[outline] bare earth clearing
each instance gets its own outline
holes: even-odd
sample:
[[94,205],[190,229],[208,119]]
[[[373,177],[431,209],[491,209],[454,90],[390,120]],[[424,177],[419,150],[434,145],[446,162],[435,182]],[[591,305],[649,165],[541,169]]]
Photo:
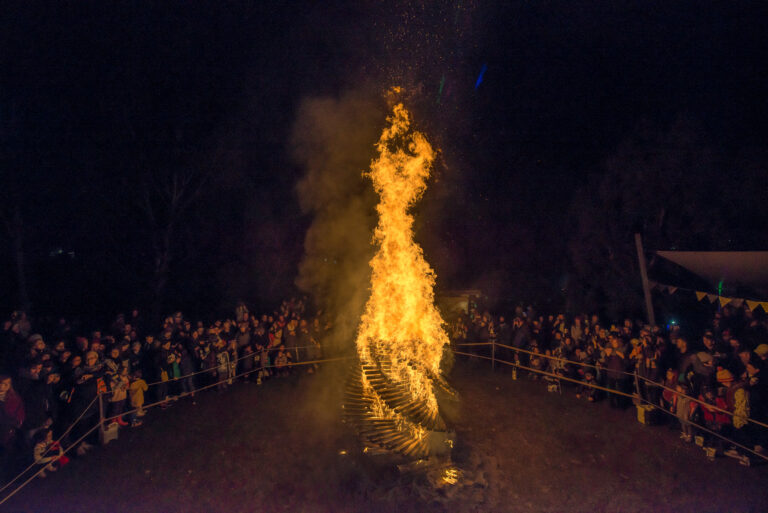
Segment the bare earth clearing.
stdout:
[[463,398],[456,424],[458,439],[453,458],[478,485],[460,487],[449,497],[429,495],[420,478],[407,478],[356,455],[354,438],[341,421],[340,400],[345,366],[328,364],[322,375],[301,375],[267,382],[263,385],[238,383],[225,393],[205,392],[195,398],[182,400],[166,411],[151,410],[143,427],[121,431],[120,439],[72,461],[64,470],[32,483],[0,508],[4,512],[361,512],[365,511],[430,512],[644,511],[673,512],[765,511],[768,506],[768,465],[747,468],[726,457],[710,463],[699,448],[681,443],[678,431],[662,426],[646,427],[635,421],[634,410],[610,410],[606,403],[590,404],[577,399],[567,388],[562,395],[548,393],[542,382],[513,381],[508,373],[492,373],[486,362],[458,362],[451,379]]

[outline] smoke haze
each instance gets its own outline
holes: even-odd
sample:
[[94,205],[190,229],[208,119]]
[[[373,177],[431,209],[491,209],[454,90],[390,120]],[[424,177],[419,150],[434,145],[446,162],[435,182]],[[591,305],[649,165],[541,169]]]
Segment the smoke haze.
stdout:
[[317,305],[333,320],[333,329],[328,340],[323,341],[332,350],[341,350],[353,347],[356,330],[366,300],[369,294],[370,270],[368,263],[374,252],[371,242],[376,220],[375,206],[377,198],[369,181],[362,176],[376,153],[374,147],[386,118],[386,102],[374,94],[355,91],[336,97],[316,97],[303,100],[292,131],[292,156],[306,171],[296,187],[302,211],[314,217],[304,241],[305,254],[300,264],[296,285],[313,296]]

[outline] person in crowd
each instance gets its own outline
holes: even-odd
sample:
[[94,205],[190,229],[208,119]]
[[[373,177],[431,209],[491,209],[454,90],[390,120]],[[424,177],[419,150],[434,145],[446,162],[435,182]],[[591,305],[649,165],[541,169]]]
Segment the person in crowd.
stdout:
[[72,397],[72,406],[70,410],[70,419],[74,421],[82,414],[77,421],[71,433],[71,437],[75,440],[83,439],[77,449],[77,455],[84,455],[86,451],[92,449],[97,437],[95,431],[86,436],[91,427],[98,423],[99,407],[93,402],[99,393],[106,392],[106,386],[103,379],[104,375],[103,365],[100,361],[98,353],[94,351],[88,351],[85,356],[85,363],[75,370],[75,385]]
[[173,375],[173,365],[175,361],[175,355],[171,348],[171,332],[166,329],[159,350],[155,352],[154,361],[155,378],[159,381],[157,388],[157,395],[156,400],[161,403],[161,408],[166,409],[170,405],[169,400],[169,383]]
[[14,466],[19,439],[19,434],[26,417],[22,398],[17,394],[12,385],[12,378],[8,375],[0,374],[0,476],[6,477]]
[[128,371],[128,367],[120,367],[115,373],[111,375],[109,384],[111,392],[109,400],[109,411],[108,416],[121,426],[126,426],[129,424],[122,417],[126,401],[129,384]]
[[[749,430],[747,429],[750,412],[749,390],[745,381],[738,379],[728,370],[723,368],[718,368],[717,373],[717,382],[722,386],[728,408],[732,415],[732,424],[728,434],[735,442],[743,446],[750,444]],[[725,455],[747,462],[749,461],[749,456],[742,453],[738,446],[734,445],[724,452]]]
[[716,395],[715,390],[711,387],[705,387],[699,397],[701,412],[701,419],[707,431],[703,432],[703,448],[709,460],[714,460],[717,454],[723,452],[723,445],[721,436],[719,436],[730,423],[730,417],[721,410],[727,410],[727,404],[724,397]]
[[67,456],[63,454],[63,449],[59,443],[54,442],[52,430],[46,428],[37,432],[34,439],[33,454],[33,461],[38,465],[44,468],[37,473],[38,477],[46,478],[46,471],[51,472],[57,471],[59,467],[64,466],[68,461]]
[[195,366],[192,355],[184,344],[178,343],[176,349],[176,360],[178,363],[178,367],[180,374],[181,393],[184,395],[189,395],[194,398],[195,392],[195,384],[194,380]]
[[232,385],[237,375],[237,371],[239,360],[239,352],[236,339],[232,336],[227,343],[227,350],[229,355],[228,362],[228,377],[227,384]]
[[257,356],[257,385],[261,385],[265,379],[267,379],[270,375],[270,370],[269,353],[267,347],[261,344],[257,344],[256,348]]
[[[609,345],[605,348],[602,365],[606,369],[607,387],[618,392],[626,392],[627,372],[627,365],[626,350],[617,334],[612,334],[609,338]],[[612,408],[622,408],[625,404],[623,396],[618,394],[609,394],[609,402]]]
[[281,344],[278,348],[278,351],[275,357],[275,371],[277,376],[283,377],[288,376],[290,369],[290,363],[291,355],[286,351],[285,346]]
[[691,423],[691,419],[698,403],[690,400],[690,395],[691,391],[688,385],[684,383],[678,383],[676,389],[676,393],[674,397],[674,412],[680,424],[681,432],[681,439],[686,442],[690,443],[693,439],[693,429]]
[[143,423],[139,418],[145,416],[145,411],[143,407],[145,401],[144,394],[148,389],[148,385],[142,377],[142,370],[138,367],[132,373],[128,389],[130,400],[131,409],[134,410],[130,415],[130,423],[132,427],[138,427]]
[[226,390],[230,377],[229,373],[230,369],[230,354],[226,342],[219,338],[215,345],[216,370],[217,388],[220,392]]

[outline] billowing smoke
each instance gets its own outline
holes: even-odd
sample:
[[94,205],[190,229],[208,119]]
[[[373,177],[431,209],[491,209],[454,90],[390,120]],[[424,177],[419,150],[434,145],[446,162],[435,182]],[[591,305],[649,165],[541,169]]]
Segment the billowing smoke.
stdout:
[[331,319],[334,327],[329,338],[323,344],[335,350],[353,347],[356,331],[365,302],[369,294],[370,268],[368,263],[374,251],[371,242],[376,219],[375,206],[377,198],[369,181],[361,175],[369,166],[375,154],[375,146],[386,118],[386,101],[376,95],[356,91],[346,93],[337,98],[323,97],[305,99],[300,106],[293,130],[292,144],[294,158],[307,171],[296,187],[302,210],[314,217],[305,237],[305,254],[301,262],[296,282],[299,288],[313,296],[316,303]]

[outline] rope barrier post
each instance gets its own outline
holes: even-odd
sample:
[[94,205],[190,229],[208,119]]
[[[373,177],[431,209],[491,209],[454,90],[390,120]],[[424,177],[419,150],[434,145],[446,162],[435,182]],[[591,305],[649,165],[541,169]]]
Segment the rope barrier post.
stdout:
[[102,445],[106,445],[107,434],[104,425],[105,420],[105,416],[103,400],[103,392],[98,392],[99,418],[99,439]]
[[496,344],[495,339],[492,339],[491,342],[492,350],[492,354],[491,358],[492,362],[492,371],[495,371],[495,350]]
[[99,425],[103,436],[104,422],[105,416],[104,414],[103,395],[102,391],[98,393],[99,415]]

